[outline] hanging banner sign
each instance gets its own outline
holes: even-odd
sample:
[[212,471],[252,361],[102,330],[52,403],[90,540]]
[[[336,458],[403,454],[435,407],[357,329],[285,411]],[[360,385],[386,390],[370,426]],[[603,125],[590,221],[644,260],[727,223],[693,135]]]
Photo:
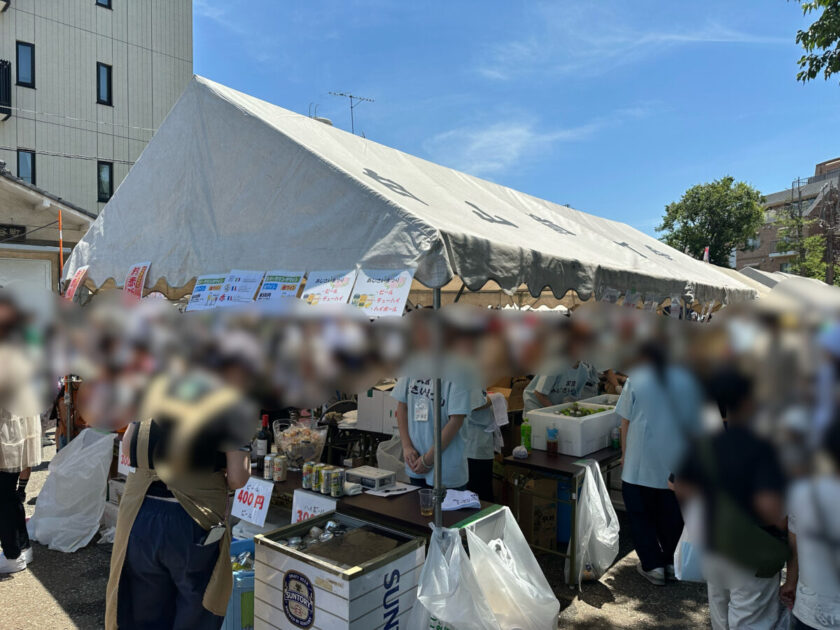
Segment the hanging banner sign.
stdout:
[[305,271],[290,271],[276,270],[266,272],[262,285],[257,296],[257,302],[274,300],[280,298],[297,297],[298,292],[305,274]]
[[253,302],[265,274],[263,271],[231,270],[227,275],[218,300],[220,306],[228,306],[236,304],[241,304]]
[[350,304],[361,309],[370,317],[393,316],[402,316],[410,292],[414,270],[360,270],[353,289]]
[[310,305],[325,304],[346,304],[350,297],[357,275],[357,269],[347,271],[318,271],[309,273],[301,299]]
[[263,527],[268,510],[271,496],[274,486],[273,482],[255,477],[250,477],[246,485],[237,491],[231,514],[259,527]]
[[208,310],[216,307],[220,293],[226,279],[226,274],[209,274],[200,276],[196,280],[191,298],[185,310],[188,311],[199,311]]
[[152,262],[144,262],[133,265],[130,269],[127,275],[124,283],[123,292],[125,297],[134,299],[139,301],[142,297],[143,291],[148,270]]
[[63,297],[68,301],[72,301],[79,287],[83,282],[89,268],[87,265],[79,268],[77,270],[74,274],[68,287]]

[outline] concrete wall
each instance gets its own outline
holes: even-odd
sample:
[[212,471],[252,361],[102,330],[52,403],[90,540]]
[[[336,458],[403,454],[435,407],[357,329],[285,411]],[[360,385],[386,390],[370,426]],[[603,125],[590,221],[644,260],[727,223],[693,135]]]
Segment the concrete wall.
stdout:
[[[36,185],[89,211],[98,212],[105,204],[97,201],[97,160],[114,162],[114,189],[121,182],[192,76],[192,0],[111,0],[112,10],[95,5],[95,0],[14,0],[6,13],[0,13],[0,59],[11,60],[13,84],[16,76],[16,40],[35,44],[35,89],[13,86],[13,117],[0,124],[0,159],[17,175],[16,148],[36,150]],[[113,107],[96,103],[96,62],[112,65]]]

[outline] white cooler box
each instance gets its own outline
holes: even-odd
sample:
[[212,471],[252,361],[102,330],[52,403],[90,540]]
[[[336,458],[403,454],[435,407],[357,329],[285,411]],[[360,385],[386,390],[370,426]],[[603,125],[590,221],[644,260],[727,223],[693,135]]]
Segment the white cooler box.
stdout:
[[[425,540],[408,535],[335,512],[327,513],[255,538],[255,630],[269,629],[296,630],[307,628],[322,630],[371,630],[389,628],[403,628],[416,601],[418,580],[425,558]],[[337,521],[347,532],[328,541],[311,543],[306,549],[294,549],[287,544],[291,537],[304,537],[314,525],[324,530],[328,521]]]
[[581,457],[610,446],[610,434],[612,429],[620,425],[620,420],[612,407],[582,401],[577,403],[581,408],[596,409],[604,409],[604,411],[580,418],[566,416],[554,412],[571,407],[576,403],[566,403],[531,411],[525,414],[532,427],[531,443],[533,449],[546,451],[546,429],[556,426],[558,430],[558,452],[561,454]]

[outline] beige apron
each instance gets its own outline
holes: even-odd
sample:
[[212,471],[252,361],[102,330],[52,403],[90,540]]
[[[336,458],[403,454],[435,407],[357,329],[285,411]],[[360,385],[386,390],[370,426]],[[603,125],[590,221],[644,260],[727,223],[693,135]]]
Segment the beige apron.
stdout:
[[[124,493],[121,498],[111,559],[109,579],[106,592],[106,606],[105,625],[107,630],[117,630],[118,589],[131,529],[151,483],[160,479],[156,470],[149,469],[148,446],[151,419],[139,423],[137,439],[137,470],[128,476]],[[208,530],[225,518],[227,509],[227,484],[224,472],[177,476],[172,479],[162,479],[186,512],[203,528]],[[203,607],[219,616],[224,616],[232,590],[232,570],[229,553],[231,536],[229,526],[220,542],[219,556],[203,597]],[[219,391],[220,396],[210,396],[211,400],[207,401],[212,407],[230,399],[230,389]]]

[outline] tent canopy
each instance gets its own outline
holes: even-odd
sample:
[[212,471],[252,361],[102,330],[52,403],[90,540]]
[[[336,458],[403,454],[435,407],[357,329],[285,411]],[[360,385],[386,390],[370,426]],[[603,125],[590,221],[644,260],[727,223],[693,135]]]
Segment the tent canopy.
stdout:
[[558,299],[573,289],[583,301],[610,288],[664,299],[676,295],[688,300],[725,302],[754,298],[755,290],[627,225],[562,206],[429,162],[294,113],[200,77],[195,77],[92,227],[74,251],[65,271],[66,280],[82,265],[89,265],[88,285],[121,284],[130,264],[151,260],[149,286],[173,298],[189,292],[196,275],[239,269],[336,270],[359,266],[371,269],[416,268],[415,278],[427,287],[442,287],[458,276],[473,291],[493,280],[507,293],[524,285],[535,298],[547,287]]

